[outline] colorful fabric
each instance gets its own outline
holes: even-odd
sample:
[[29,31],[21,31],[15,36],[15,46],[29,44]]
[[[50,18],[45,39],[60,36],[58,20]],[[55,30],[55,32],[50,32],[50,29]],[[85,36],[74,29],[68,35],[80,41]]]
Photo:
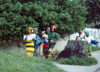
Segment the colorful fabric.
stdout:
[[78,40],[78,36],[77,35],[75,40]]
[[60,37],[60,35],[58,33],[54,32],[55,33],[48,32],[48,34],[49,40],[53,40],[61,38]]
[[55,28],[53,29],[56,30],[56,26],[55,25],[51,25],[51,28]]
[[48,46],[48,45],[44,43],[43,46],[43,48],[47,48]]
[[47,27],[48,33],[50,31],[50,27]]
[[92,44],[88,44],[88,52],[92,52]]
[[91,40],[91,44],[96,45],[98,45],[99,42],[94,40]]
[[36,33],[36,41],[34,41],[35,46],[38,46],[36,45],[42,43],[42,41],[38,35]]
[[30,29],[33,34],[33,32],[32,27],[27,27],[26,30]]
[[27,27],[26,30],[31,29],[32,31],[32,27]]
[[91,40],[94,38],[91,36],[87,36],[89,37],[85,36],[84,38],[86,42],[87,41],[89,43],[91,43]]
[[56,43],[55,42],[56,38],[57,40],[61,37],[60,36],[59,34],[55,32],[53,33],[49,32],[48,35],[50,41],[54,41],[54,43],[50,43],[49,45],[50,46],[48,47],[53,49]]
[[56,43],[52,43],[54,44],[50,44],[49,47],[49,48],[53,49],[55,47]]
[[82,34],[82,31],[80,31],[79,34]]
[[35,34],[31,34],[26,37],[26,35],[23,36],[23,40],[26,40],[24,39],[28,40],[32,40],[36,38],[36,35]]
[[89,34],[89,31],[85,30],[83,31],[87,34]]
[[44,33],[43,33],[42,37],[46,40],[48,40],[48,34]]
[[37,45],[38,45],[42,43],[42,41],[38,35],[36,33],[36,40],[34,42],[35,46],[34,44],[35,50],[34,55],[37,56],[38,54],[37,50],[38,52]]
[[33,31],[36,33],[38,33],[38,28],[33,28]]
[[50,47],[48,57],[51,58],[55,58],[55,46],[52,50]]
[[34,52],[34,44],[32,40],[27,40],[26,43],[26,50],[25,48],[26,52],[26,55],[31,56],[33,56]]
[[76,40],[82,40],[84,38],[80,36],[76,36]]
[[35,47],[34,56],[38,56],[38,51],[37,53],[38,49],[36,48]]

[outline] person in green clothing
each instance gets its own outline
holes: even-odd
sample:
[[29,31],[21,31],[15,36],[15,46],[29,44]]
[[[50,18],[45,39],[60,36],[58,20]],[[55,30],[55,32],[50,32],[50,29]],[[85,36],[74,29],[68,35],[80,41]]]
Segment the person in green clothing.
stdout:
[[91,55],[92,50],[92,46],[91,42],[92,38],[93,37],[89,36],[89,31],[86,30],[84,31],[85,35],[84,37],[85,41],[89,42],[88,43],[88,48],[87,49],[88,55]]
[[51,25],[51,30],[52,31],[48,32],[49,44],[49,55],[47,56],[52,57],[55,55],[54,49],[57,41],[60,37],[60,36],[56,31],[55,33],[56,27],[55,25]]

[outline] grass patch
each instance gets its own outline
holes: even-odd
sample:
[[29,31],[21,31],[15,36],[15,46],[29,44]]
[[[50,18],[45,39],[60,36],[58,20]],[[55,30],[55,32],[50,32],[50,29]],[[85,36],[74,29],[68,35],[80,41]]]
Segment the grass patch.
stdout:
[[74,56],[73,56],[69,58],[65,58],[59,59],[56,61],[62,64],[77,65],[79,65],[86,66],[93,65],[97,64],[97,60],[95,58],[91,57],[81,57],[81,58]]
[[92,49],[94,51],[100,50],[100,48],[97,46],[93,46]]
[[24,49],[14,49],[12,50],[4,50],[0,51],[0,72],[65,72],[63,70],[59,69],[54,65],[53,64],[51,61],[48,61],[44,59],[33,57],[26,56],[24,51],[22,50]]

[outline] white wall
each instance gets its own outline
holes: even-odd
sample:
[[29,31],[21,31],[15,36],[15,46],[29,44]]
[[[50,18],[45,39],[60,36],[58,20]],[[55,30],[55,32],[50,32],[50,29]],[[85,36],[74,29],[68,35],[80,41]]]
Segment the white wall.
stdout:
[[93,39],[99,42],[98,45],[100,48],[100,29],[92,28],[86,28],[84,29],[89,31],[89,35],[94,37],[93,38]]
[[[77,38],[75,37],[79,35],[77,31],[76,33],[74,33],[70,35],[66,35],[64,39],[63,38],[57,41],[55,48],[57,48],[54,50],[59,52],[58,53],[65,49],[65,47],[67,44],[68,40],[75,40]],[[82,31],[87,30],[89,31],[89,35],[94,37],[93,38],[93,39],[99,42],[98,46],[100,47],[100,29],[90,28],[86,28]],[[84,31],[83,34],[84,36]]]
[[66,48],[64,47],[66,46],[68,41],[70,37],[67,35],[65,37],[60,39],[61,40],[58,40],[55,46],[55,51],[57,51],[59,53]]

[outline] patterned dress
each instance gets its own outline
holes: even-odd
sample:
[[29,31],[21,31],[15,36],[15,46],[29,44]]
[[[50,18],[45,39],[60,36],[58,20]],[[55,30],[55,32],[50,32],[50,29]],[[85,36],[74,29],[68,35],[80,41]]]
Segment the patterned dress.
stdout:
[[39,46],[42,42],[41,38],[36,34],[36,40],[34,42],[34,46],[35,50],[34,55],[37,56],[38,54],[37,50],[38,52],[38,44]]
[[60,36],[59,34],[55,32],[53,33],[49,32],[48,35],[50,41],[54,41],[54,43],[50,44],[49,48],[54,48],[54,47],[56,43],[55,42],[56,38],[57,40],[61,37]]
[[26,52],[26,55],[31,56],[33,56],[35,49],[34,50],[34,45],[33,41],[36,37],[36,35],[35,34],[31,34],[26,37],[26,35],[24,35],[23,40],[25,41],[26,49],[25,47]]
[[33,56],[34,52],[34,45],[33,40],[27,40],[26,42],[26,46],[25,51],[26,49],[26,55],[31,56]]

